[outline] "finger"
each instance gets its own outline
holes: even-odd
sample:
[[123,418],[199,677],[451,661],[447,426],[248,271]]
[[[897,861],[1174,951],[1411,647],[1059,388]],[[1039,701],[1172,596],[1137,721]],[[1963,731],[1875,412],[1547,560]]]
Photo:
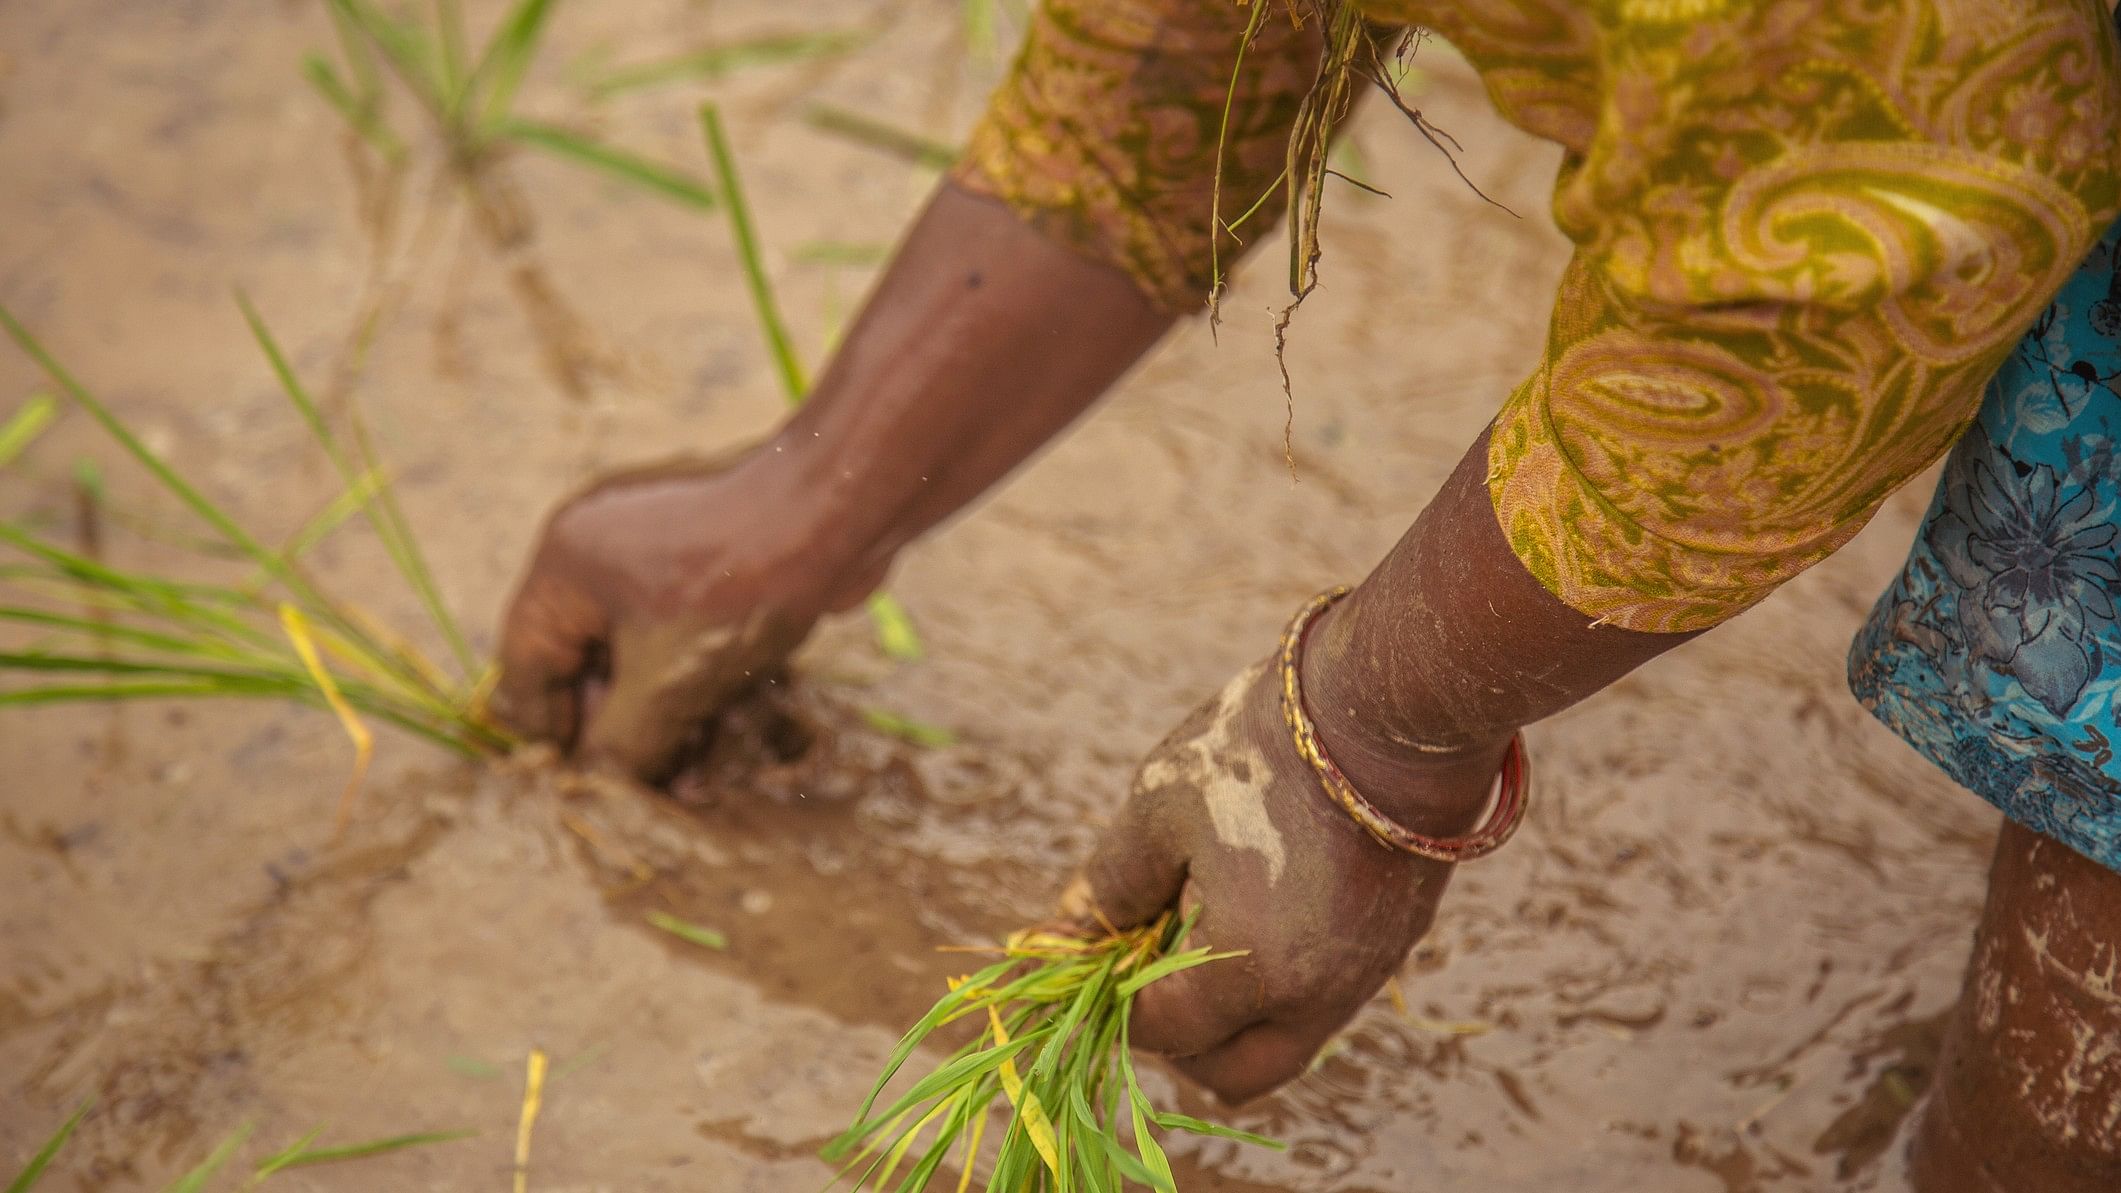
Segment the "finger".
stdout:
[[704,627],[666,620],[620,627],[613,633],[611,682],[600,709],[585,724],[577,754],[583,765],[611,771],[651,784],[669,777],[689,741],[728,699],[752,681],[755,669],[774,653],[775,644],[768,641],[764,618],[755,618],[745,624]]
[[[1218,959],[1169,975],[1139,990],[1130,1011],[1130,1040],[1138,1047],[1176,1057],[1202,1055],[1228,1041],[1263,1018],[1266,1010],[1266,985],[1250,955]],[[1242,951],[1246,946],[1217,940],[1210,914],[1203,909],[1184,944],[1185,949],[1207,948],[1213,951]]]
[[1170,1059],[1171,1066],[1230,1105],[1239,1104],[1263,1095],[1305,1073],[1312,1058],[1331,1035],[1277,1022],[1254,1024],[1218,1046],[1200,1055]]
[[499,674],[491,706],[493,714],[523,737],[569,743],[577,728],[576,688],[593,652],[601,643],[607,627],[602,609],[570,587],[545,580],[534,569],[511,602],[503,620],[498,652]]
[[1116,820],[1101,833],[1090,856],[1062,896],[1062,913],[1083,922],[1123,929],[1147,924],[1177,903],[1187,875],[1186,855],[1179,844],[1180,834],[1157,801],[1137,793],[1125,802]]

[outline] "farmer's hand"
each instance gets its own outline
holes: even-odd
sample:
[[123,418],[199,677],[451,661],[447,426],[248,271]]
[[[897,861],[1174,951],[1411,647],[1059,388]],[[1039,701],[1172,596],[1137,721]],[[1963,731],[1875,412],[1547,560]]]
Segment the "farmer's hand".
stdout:
[[[1147,922],[1181,900],[1200,915],[1186,946],[1250,952],[1181,972],[1142,989],[1133,1009],[1133,1043],[1171,1056],[1175,1067],[1229,1102],[1246,1101],[1300,1075],[1318,1049],[1396,972],[1408,950],[1427,930],[1452,867],[1382,847],[1324,795],[1281,718],[1277,671],[1264,663],[1242,673],[1161,743],[1141,766],[1130,797],[1063,901],[1063,913],[1082,923],[1100,913],[1121,928]],[[1410,827],[1437,833],[1464,831],[1481,811],[1500,753],[1484,749],[1438,761],[1379,763],[1360,743],[1334,738],[1321,715],[1329,747],[1363,793]],[[1410,797],[1441,817],[1401,809]]]
[[834,553],[818,549],[806,527],[819,524],[808,512],[816,500],[791,490],[757,451],[732,461],[680,461],[611,474],[558,505],[550,514],[502,626],[495,712],[520,733],[569,745],[583,762],[652,782],[667,778],[687,740],[726,700],[785,658],[823,614],[856,604],[879,584],[889,560],[840,565]]

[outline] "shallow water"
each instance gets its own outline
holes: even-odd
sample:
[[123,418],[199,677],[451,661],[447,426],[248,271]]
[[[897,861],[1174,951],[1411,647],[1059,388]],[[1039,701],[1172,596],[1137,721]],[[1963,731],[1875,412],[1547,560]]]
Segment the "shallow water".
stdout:
[[[804,653],[792,702],[813,730],[807,751],[735,744],[699,807],[568,781],[534,759],[478,768],[391,738],[344,841],[328,840],[347,750],[328,720],[301,712],[185,706],[50,710],[0,717],[0,1172],[12,1169],[84,1095],[99,1105],[47,1188],[157,1189],[244,1121],[271,1147],[327,1121],[333,1140],[472,1126],[476,1140],[275,1178],[285,1189],[475,1189],[507,1182],[525,1054],[542,1047],[558,1064],[532,1148],[533,1189],[812,1191],[828,1176],[815,1147],[843,1126],[894,1038],[965,963],[935,946],[981,941],[1040,914],[1146,748],[1196,700],[1269,646],[1286,611],[1325,582],[1358,576],[1387,547],[1532,358],[1566,248],[1541,215],[1555,154],[1500,125],[1462,72],[1435,54],[1421,103],[1468,146],[1467,170],[1527,218],[1485,207],[1384,111],[1359,120],[1365,160],[1390,201],[1342,191],[1330,206],[1324,285],[1295,324],[1294,484],[1282,462],[1283,400],[1270,355],[1279,250],[1269,245],[1226,301],[1221,341],[1186,327],[1072,435],[979,509],[908,555],[891,583],[925,633],[929,659],[897,668],[878,661],[859,622],[830,627]],[[1234,1119],[1292,1142],[1285,1156],[1201,1143],[1182,1156],[1186,1190],[1759,1191],[1902,1188],[1890,1140],[1916,1096],[1965,957],[1994,820],[1855,708],[1839,679],[1846,640],[1902,551],[1924,495],[1904,492],[1850,549],[1759,610],[1532,734],[1540,787],[1513,847],[1468,869],[1402,976],[1406,1013],[1380,998],[1309,1077]],[[483,631],[547,502],[599,466],[756,435],[780,407],[719,223],[540,159],[505,164],[529,229],[512,243],[479,226],[422,155],[401,180],[367,178],[296,64],[329,37],[316,5],[84,2],[0,7],[0,297],[164,450],[253,523],[289,529],[331,493],[226,295],[244,286],[319,387],[363,402],[452,603]],[[911,166],[804,128],[797,113],[818,97],[949,138],[968,123],[987,71],[961,69],[953,4],[837,4],[820,23],[881,23],[881,39],[837,63],[757,70],[717,84],[799,339],[812,357],[871,273],[793,260],[806,240],[888,241],[931,183]],[[783,5],[654,1],[564,7],[522,107],[701,170],[687,85],[587,104],[569,70],[790,26]],[[66,528],[74,457],[101,459],[120,507],[161,508],[83,419],[70,418],[0,480],[0,514]],[[328,580],[395,625],[419,622],[376,551],[350,535],[318,557]],[[872,704],[955,729],[959,745],[918,751],[861,727]],[[723,929],[731,948],[709,954],[645,926],[653,907]],[[41,384],[12,353],[0,354],[0,409]],[[173,556],[113,534],[114,550],[151,567]]]

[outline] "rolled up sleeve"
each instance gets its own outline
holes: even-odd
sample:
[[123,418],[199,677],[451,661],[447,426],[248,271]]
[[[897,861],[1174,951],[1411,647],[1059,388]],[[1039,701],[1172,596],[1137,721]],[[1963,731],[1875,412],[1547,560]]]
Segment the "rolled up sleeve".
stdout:
[[[1280,208],[1278,183],[1296,113],[1317,69],[1316,29],[1298,29],[1277,4],[1238,61],[1253,9],[1227,0],[1043,0],[1035,12],[1023,47],[967,144],[952,179],[965,189],[998,199],[1050,238],[1125,272],[1160,306],[1177,313],[1200,308],[1213,285],[1214,250],[1210,232],[1220,137],[1221,211],[1228,222],[1266,196],[1245,227],[1267,232]],[[1242,247],[1226,234],[1220,249],[1225,266]],[[1228,133],[1222,136],[1227,99]]]
[[1557,221],[1577,246],[1560,291],[1541,365],[1509,398],[1490,435],[1490,494],[1510,546],[1548,590],[1595,620],[1643,631],[1700,630],[1745,609],[1852,538],[1890,493],[1942,454],[1972,420],[1989,377],[2121,206],[2114,32],[2101,8],[2072,0],[2034,5],[2030,17],[1970,4],[1636,0],[1599,6],[1599,111],[1590,140],[1567,160],[1554,198]]

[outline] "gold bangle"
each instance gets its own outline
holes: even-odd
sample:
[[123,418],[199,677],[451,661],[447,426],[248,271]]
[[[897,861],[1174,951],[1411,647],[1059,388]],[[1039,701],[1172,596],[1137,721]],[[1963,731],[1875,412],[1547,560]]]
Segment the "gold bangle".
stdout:
[[1384,846],[1434,860],[1453,863],[1489,855],[1506,842],[1521,823],[1528,800],[1530,768],[1521,733],[1512,735],[1500,768],[1499,792],[1484,823],[1467,835],[1441,838],[1413,831],[1396,822],[1361,795],[1336,764],[1320,738],[1304,702],[1299,672],[1304,642],[1316,618],[1351,590],[1339,585],[1315,596],[1296,613],[1282,635],[1279,652],[1282,712],[1299,753],[1317,774],[1325,793],[1378,842]]

